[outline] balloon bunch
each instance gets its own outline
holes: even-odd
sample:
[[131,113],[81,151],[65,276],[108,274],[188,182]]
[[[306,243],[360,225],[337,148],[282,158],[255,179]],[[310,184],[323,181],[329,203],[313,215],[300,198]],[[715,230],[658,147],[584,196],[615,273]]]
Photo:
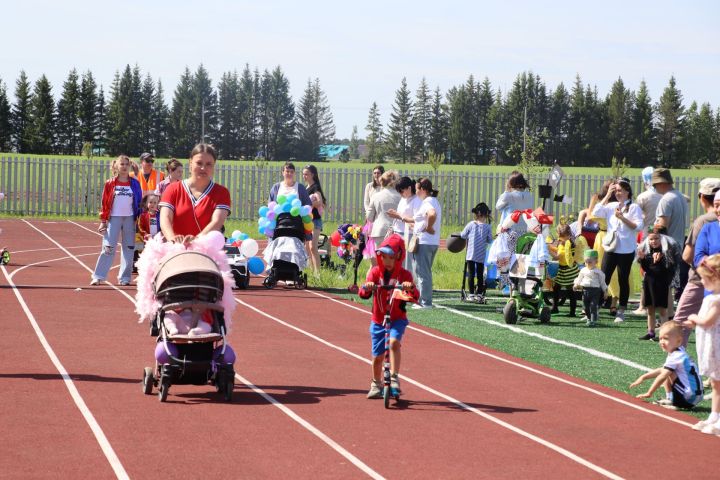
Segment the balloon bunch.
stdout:
[[257,241],[249,237],[249,235],[236,229],[226,241],[227,246],[237,247],[241,254],[248,259],[247,268],[250,273],[257,275],[263,272],[265,268],[263,260],[259,257],[255,256],[260,248]]
[[283,213],[289,213],[293,216],[300,216],[304,225],[305,233],[312,233],[313,227],[312,207],[308,205],[302,205],[302,203],[295,193],[288,195],[279,195],[276,201],[269,202],[267,206],[260,207],[258,211],[259,216],[258,223],[258,232],[272,238],[276,226],[277,216]]
[[331,245],[337,248],[337,255],[346,262],[350,260],[358,242],[362,227],[356,224],[341,224],[336,231],[331,234],[330,239]]

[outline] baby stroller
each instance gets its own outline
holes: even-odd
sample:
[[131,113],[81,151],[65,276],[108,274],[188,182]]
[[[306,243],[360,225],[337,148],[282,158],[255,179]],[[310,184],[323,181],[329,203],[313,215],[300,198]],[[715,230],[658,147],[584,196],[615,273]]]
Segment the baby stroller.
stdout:
[[509,276],[511,287],[510,298],[503,309],[504,320],[508,324],[515,324],[522,317],[538,318],[541,323],[548,323],[551,318],[550,307],[546,305],[542,289],[545,278],[545,267],[532,267],[529,254],[536,237],[533,233],[526,233],[518,238],[516,252],[516,259],[509,271]]
[[[151,323],[151,336],[158,337],[155,351],[156,359],[155,368],[145,367],[143,377],[143,393],[151,395],[154,385],[158,387],[159,401],[165,402],[171,385],[203,385],[211,383],[227,402],[232,400],[235,373],[233,367],[235,355],[226,340],[226,327],[221,299],[224,289],[222,273],[211,257],[197,251],[183,251],[164,258],[160,263],[152,284],[154,295],[161,305]],[[200,335],[170,334],[165,319],[167,312],[186,310],[211,311],[212,321],[211,333]]]
[[277,216],[273,239],[264,252],[265,262],[270,265],[268,276],[264,279],[263,284],[268,289],[274,288],[278,281],[292,282],[296,289],[303,289],[307,287],[307,275],[301,272],[307,266],[307,255],[304,244],[305,238],[305,230],[300,216],[294,216],[289,213],[282,213]]
[[248,260],[240,251],[238,247],[226,244],[224,247],[235,283],[236,287],[239,289],[247,289],[249,285],[250,280],[248,268]]

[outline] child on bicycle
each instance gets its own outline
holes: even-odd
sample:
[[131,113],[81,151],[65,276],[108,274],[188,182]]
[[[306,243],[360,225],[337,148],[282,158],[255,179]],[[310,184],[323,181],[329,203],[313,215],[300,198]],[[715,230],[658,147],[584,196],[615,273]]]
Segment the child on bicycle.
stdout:
[[[419,297],[419,292],[414,284],[412,274],[401,265],[406,254],[404,240],[400,235],[394,234],[384,240],[376,251],[377,265],[369,270],[365,282],[358,293],[361,298],[370,298],[374,294],[370,332],[373,359],[372,364],[372,377],[371,386],[366,398],[382,398],[382,369],[385,350],[385,328],[383,324],[384,315],[390,304],[391,296],[395,295],[390,313],[390,342],[391,387],[401,393],[398,375],[400,370],[401,354],[401,341],[408,322],[406,311],[406,304],[408,300],[417,301]],[[380,289],[375,289],[376,286],[388,286],[391,285],[402,285],[405,300],[399,299],[394,290]]]
[[[481,303],[485,303],[485,297],[484,264],[486,256],[486,251],[487,247],[492,241],[492,227],[489,225],[492,220],[489,207],[482,201],[471,210],[474,215],[474,220],[468,223],[460,234],[460,237],[467,240],[466,259],[466,268],[469,285],[469,300]],[[475,287],[475,280],[477,277],[477,287]]]

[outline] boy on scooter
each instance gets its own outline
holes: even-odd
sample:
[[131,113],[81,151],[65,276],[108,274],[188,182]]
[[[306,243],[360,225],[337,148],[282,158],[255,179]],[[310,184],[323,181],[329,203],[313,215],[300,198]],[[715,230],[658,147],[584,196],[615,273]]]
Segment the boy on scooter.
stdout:
[[[370,389],[367,395],[368,399],[382,398],[382,371],[385,348],[385,330],[383,320],[386,309],[390,307],[390,342],[391,387],[400,394],[400,384],[398,378],[401,359],[401,341],[408,322],[406,312],[406,302],[417,302],[420,294],[414,284],[412,274],[401,266],[406,254],[403,237],[393,234],[384,240],[376,251],[377,265],[369,270],[365,282],[358,293],[361,298],[368,299],[375,293],[373,301],[372,316],[369,330],[371,339],[373,361],[372,366],[372,380]],[[375,288],[377,286],[389,286],[391,285],[401,285],[403,290]]]

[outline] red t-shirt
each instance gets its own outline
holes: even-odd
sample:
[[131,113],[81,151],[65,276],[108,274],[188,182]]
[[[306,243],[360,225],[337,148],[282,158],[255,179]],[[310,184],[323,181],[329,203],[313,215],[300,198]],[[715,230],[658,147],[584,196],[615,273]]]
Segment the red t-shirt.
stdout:
[[195,199],[184,181],[171,183],[163,192],[159,207],[169,208],[174,211],[173,228],[175,235],[197,235],[209,224],[216,209],[231,211],[231,201],[229,191],[224,187],[212,181],[198,199]]

